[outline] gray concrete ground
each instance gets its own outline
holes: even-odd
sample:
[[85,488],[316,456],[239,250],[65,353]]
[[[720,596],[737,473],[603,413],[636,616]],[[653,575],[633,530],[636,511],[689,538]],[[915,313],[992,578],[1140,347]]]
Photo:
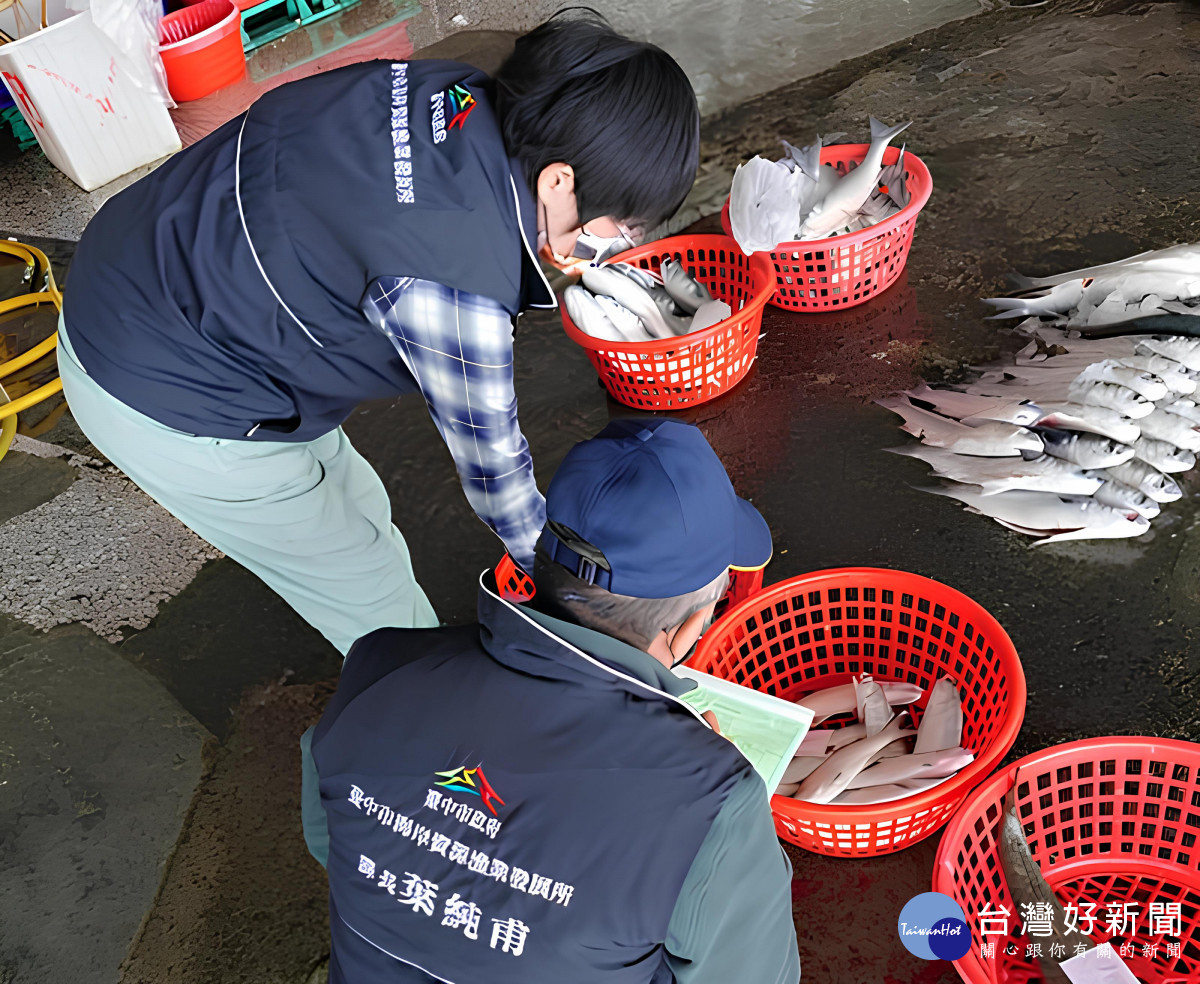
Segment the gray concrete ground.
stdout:
[[[112,642],[120,642],[126,630],[146,629],[157,613],[158,603],[171,598],[189,584],[206,562],[222,554],[178,523],[161,507],[148,507],[141,491],[111,465],[83,455],[69,454],[69,467],[75,471],[73,483],[53,498],[7,521],[0,557],[0,610],[42,630],[77,621]],[[15,451],[29,459],[67,456],[59,447],[16,435]]]
[[[994,612],[1015,639],[1029,679],[1029,704],[1014,755],[1082,736],[1132,732],[1200,739],[1200,663],[1191,634],[1200,612],[1200,530],[1194,486],[1137,541],[1039,547],[943,500],[918,494],[921,466],[878,452],[899,441],[894,418],[867,401],[923,377],[937,380],[1014,345],[977,304],[1010,268],[1038,275],[1200,237],[1193,164],[1200,141],[1200,19],[1193,5],[1165,3],[1077,10],[1062,0],[1036,9],[1006,8],[936,29],[747,103],[705,123],[701,179],[680,220],[710,230],[735,162],[819,131],[863,129],[867,115],[914,119],[908,144],[930,166],[935,183],[904,278],[873,302],[839,315],[808,318],[768,311],[758,364],[748,380],[723,400],[684,415],[703,428],[739,486],[769,518],[778,546],[769,581],[827,566],[870,564],[910,569],[959,587]],[[0,616],[0,848],[7,877],[0,882],[0,982],[300,983],[320,978],[326,943],[323,874],[304,854],[298,831],[295,739],[322,707],[340,662],[324,642],[240,566],[219,558],[167,592],[148,627],[129,620],[120,642],[106,641],[79,623],[41,631]],[[910,958],[890,929],[903,902],[927,888],[936,839],[897,855],[858,863],[793,852],[795,915],[807,981],[942,984],[958,979],[951,965]],[[473,518],[423,405],[410,399],[362,405],[346,428],[390,488],[397,523],[409,539],[418,575],[444,619],[469,619],[476,573],[496,560],[500,547]],[[569,447],[618,413],[552,314],[525,318],[518,336],[518,398],[542,484]],[[51,516],[70,504],[82,467],[14,450],[0,465],[0,543],[18,528],[33,551],[51,546]],[[67,414],[40,439],[94,455]],[[96,514],[93,553],[109,552],[109,519]],[[21,589],[42,598],[61,583],[48,576]],[[43,545],[27,516],[46,516]],[[108,598],[105,619],[119,618],[120,599]],[[146,523],[163,522],[142,499]],[[145,619],[145,597],[129,613]]]
[[75,625],[44,634],[0,616],[0,867],[5,874],[0,890],[0,980],[7,982],[113,981],[151,903],[204,769],[207,732],[160,686],[87,629]]

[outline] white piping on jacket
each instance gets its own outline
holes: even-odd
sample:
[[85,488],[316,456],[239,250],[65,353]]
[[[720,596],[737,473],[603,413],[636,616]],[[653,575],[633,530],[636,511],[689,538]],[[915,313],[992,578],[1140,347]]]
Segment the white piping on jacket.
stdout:
[[521,206],[519,194],[515,180],[510,171],[510,183],[512,188],[516,210],[517,223],[525,249],[532,260],[551,299],[550,305],[540,304],[530,304],[531,307],[553,310],[558,308],[558,303],[553,290],[543,272],[536,253],[531,248],[521,220]]
[[364,935],[348,923],[344,917],[343,918],[339,912],[338,916],[345,926],[366,942],[395,960],[417,969],[438,981],[443,982],[443,984],[455,984],[453,982],[434,974],[425,968],[419,965],[398,956],[387,950]]
[[711,726],[701,713],[685,701],[668,693],[643,682],[634,677],[616,670],[591,656],[559,637],[531,618],[517,606],[507,601],[488,588],[483,579],[488,572],[484,571],[480,576],[480,585],[482,589],[540,631],[591,664],[617,677],[644,689],[660,697],[664,697],[675,702],[687,710],[698,720],[711,730]]
[[247,111],[240,128],[237,142],[235,162],[235,195],[242,227],[256,265],[264,281],[281,306],[304,332],[311,341],[319,347],[324,347],[288,306],[268,277],[256,251],[247,225],[240,193],[240,159],[242,140],[245,124],[248,119],[249,111]]

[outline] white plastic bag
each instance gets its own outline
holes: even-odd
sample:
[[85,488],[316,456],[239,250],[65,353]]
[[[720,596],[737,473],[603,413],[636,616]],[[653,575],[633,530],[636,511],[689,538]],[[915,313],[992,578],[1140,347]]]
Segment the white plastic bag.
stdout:
[[163,14],[162,0],[67,0],[68,9],[82,12],[90,9],[94,26],[105,34],[125,57],[126,68],[134,84],[159,100],[170,109],[176,106],[169,93],[166,76],[159,51],[159,24]]
[[779,243],[793,239],[798,219],[798,209],[793,193],[793,175],[785,165],[756,156],[736,169],[731,188],[729,211],[732,234],[745,254],[773,250]]

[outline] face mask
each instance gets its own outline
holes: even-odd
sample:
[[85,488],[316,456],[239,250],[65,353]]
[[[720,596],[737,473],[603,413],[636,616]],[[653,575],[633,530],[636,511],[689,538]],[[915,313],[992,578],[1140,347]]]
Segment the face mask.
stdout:
[[548,231],[548,217],[544,206],[539,201],[540,217],[540,226],[537,237],[537,253],[545,262],[564,272],[575,272],[590,263],[600,263],[635,246],[639,233],[620,225],[620,234],[615,237],[603,237],[592,234],[584,229],[577,238],[570,257],[561,256],[550,247]]

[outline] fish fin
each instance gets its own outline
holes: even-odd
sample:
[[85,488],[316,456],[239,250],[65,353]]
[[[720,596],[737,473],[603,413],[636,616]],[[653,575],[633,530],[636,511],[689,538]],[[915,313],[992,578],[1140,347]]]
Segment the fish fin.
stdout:
[[870,121],[871,139],[873,143],[879,140],[883,140],[889,142],[911,125],[912,120],[891,126],[871,116]]
[[[943,478],[941,485],[909,485],[914,490],[950,498],[962,504],[966,511],[982,515],[978,509],[961,499],[955,492],[956,488],[968,488],[980,490],[980,487]],[[939,478],[943,477],[936,474],[932,477]]]
[[984,320],[999,320],[1023,317],[1030,313],[1022,308],[1012,308],[1003,310],[999,313],[990,316]]
[[921,399],[921,395],[925,393],[933,392],[933,389],[929,386],[927,382],[923,380],[919,380],[918,385],[908,390],[901,390],[902,393],[912,399]]
[[1186,304],[1182,301],[1175,301],[1167,300],[1160,302],[1159,306],[1164,310],[1174,314],[1178,314],[1190,316],[1200,315],[1200,308]]
[[1041,289],[1037,283],[1031,278],[1027,276],[1013,272],[1007,274],[1006,279],[1019,291],[1027,291],[1037,289]]
[[997,523],[1011,530],[1033,537],[1047,537],[1060,536],[1066,533],[1072,533],[1079,531],[1076,529],[1059,529],[1047,530],[1023,526],[1000,518],[993,517]]
[[897,413],[901,413],[900,408],[911,406],[910,402],[902,399],[897,396],[887,396],[876,398],[873,402],[882,407]]
[[821,155],[822,144],[819,137],[816,142],[800,151],[795,158],[800,169],[805,175],[814,181],[820,180]]

